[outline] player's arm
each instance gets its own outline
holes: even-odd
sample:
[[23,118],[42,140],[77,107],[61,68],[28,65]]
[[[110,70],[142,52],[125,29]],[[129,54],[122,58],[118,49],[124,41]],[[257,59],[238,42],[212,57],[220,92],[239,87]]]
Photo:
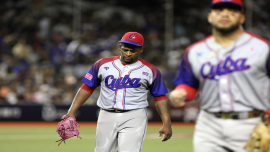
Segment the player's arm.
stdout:
[[187,101],[191,101],[196,95],[198,91],[199,83],[199,82],[193,73],[192,68],[188,60],[188,49],[184,54],[180,65],[178,69],[177,76],[175,80],[174,79],[174,84],[178,86],[169,94],[169,98],[173,106],[178,107],[184,106]]
[[75,117],[75,113],[86,101],[91,95],[92,93],[95,89],[90,87],[85,84],[83,84],[79,90],[77,92],[69,109],[67,114],[70,116]]
[[171,121],[170,116],[170,112],[169,103],[166,95],[168,92],[168,91],[164,82],[161,74],[159,70],[155,68],[154,67],[152,71],[153,73],[153,81],[151,85],[150,86],[150,92],[153,97],[153,101],[155,102],[155,106],[162,120],[163,124],[163,125],[159,132],[160,136],[161,139],[162,137],[162,141],[164,141],[168,140],[172,136]]
[[103,59],[101,59],[96,62],[95,63],[81,81],[85,84],[83,84],[76,94],[74,98],[70,108],[68,111],[68,115],[73,116],[74,118],[75,113],[83,103],[87,102],[86,101],[97,87],[101,85],[100,84],[101,81],[98,74],[99,72],[99,68],[101,64],[102,60]]
[[163,125],[159,132],[159,137],[162,138],[162,141],[165,141],[171,138],[172,134],[171,124],[170,113],[170,108],[166,95],[165,95],[158,97],[154,97],[155,106],[162,120],[163,124]]

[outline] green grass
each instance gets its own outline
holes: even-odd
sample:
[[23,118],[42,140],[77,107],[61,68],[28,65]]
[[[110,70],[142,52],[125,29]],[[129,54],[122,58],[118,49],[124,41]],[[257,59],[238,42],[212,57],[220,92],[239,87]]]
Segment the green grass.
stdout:
[[[61,144],[59,147],[55,141],[59,139],[56,129],[52,128],[0,128],[0,151],[3,152],[93,152],[95,145],[95,128],[80,128],[80,134],[83,139],[71,138],[66,141],[67,144]],[[169,140],[165,142],[161,142],[158,135],[159,128],[155,127],[148,127],[147,134],[142,150],[142,152],[192,152],[192,137],[193,129],[192,127],[178,128],[173,128],[173,137]]]

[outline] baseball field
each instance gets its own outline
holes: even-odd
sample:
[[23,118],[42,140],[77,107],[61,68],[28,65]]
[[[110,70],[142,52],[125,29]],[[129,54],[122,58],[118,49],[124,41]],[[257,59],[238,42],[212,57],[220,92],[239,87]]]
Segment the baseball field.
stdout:
[[[95,145],[95,129],[96,123],[82,122],[78,123],[82,126],[79,128],[80,135],[83,139],[72,138],[66,141],[66,146],[63,142],[59,147],[55,141],[59,139],[59,137],[56,131],[57,122],[0,122],[0,152],[93,152]],[[189,124],[173,123],[173,136],[169,141],[165,142],[161,142],[158,136],[158,131],[161,126],[161,123],[149,123],[147,132],[145,140],[143,147],[141,151],[144,152],[192,152],[192,137],[194,126],[194,124]]]

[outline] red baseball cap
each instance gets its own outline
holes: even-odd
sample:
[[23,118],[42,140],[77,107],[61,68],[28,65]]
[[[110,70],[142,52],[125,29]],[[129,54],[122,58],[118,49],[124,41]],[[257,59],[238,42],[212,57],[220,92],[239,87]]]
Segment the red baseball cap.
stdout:
[[144,38],[143,37],[140,33],[136,32],[128,32],[126,33],[125,33],[121,40],[121,41],[118,42],[122,43],[126,43],[131,44],[137,46],[142,46],[144,42]]
[[215,5],[220,4],[228,3],[231,4],[238,6],[243,10],[243,4],[242,0],[212,0],[212,2],[210,6],[212,9]]

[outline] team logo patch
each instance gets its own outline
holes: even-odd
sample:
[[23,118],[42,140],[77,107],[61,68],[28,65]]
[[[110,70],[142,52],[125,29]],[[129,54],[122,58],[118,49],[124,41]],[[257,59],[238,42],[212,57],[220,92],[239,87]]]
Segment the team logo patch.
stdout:
[[132,79],[128,76],[130,75],[125,75],[124,77],[116,78],[115,79],[113,75],[110,75],[105,78],[105,83],[106,87],[107,87],[112,90],[115,91],[119,89],[128,88],[137,88],[141,86],[141,84],[139,83],[141,79],[139,78],[132,78]]
[[93,77],[91,74],[87,73],[85,76],[86,79],[91,80]]
[[131,34],[129,37],[129,39],[135,39],[136,37],[136,35],[135,34]]
[[200,72],[202,77],[206,79],[212,79],[216,80],[219,79],[219,76],[231,73],[238,71],[243,71],[249,69],[250,67],[251,66],[247,65],[246,64],[247,59],[245,58],[241,58],[234,61],[230,56],[226,58],[225,61],[220,61],[217,65],[213,65],[209,62],[204,63],[201,68]]
[[144,72],[142,72],[142,74],[148,76],[149,74],[150,73]]

